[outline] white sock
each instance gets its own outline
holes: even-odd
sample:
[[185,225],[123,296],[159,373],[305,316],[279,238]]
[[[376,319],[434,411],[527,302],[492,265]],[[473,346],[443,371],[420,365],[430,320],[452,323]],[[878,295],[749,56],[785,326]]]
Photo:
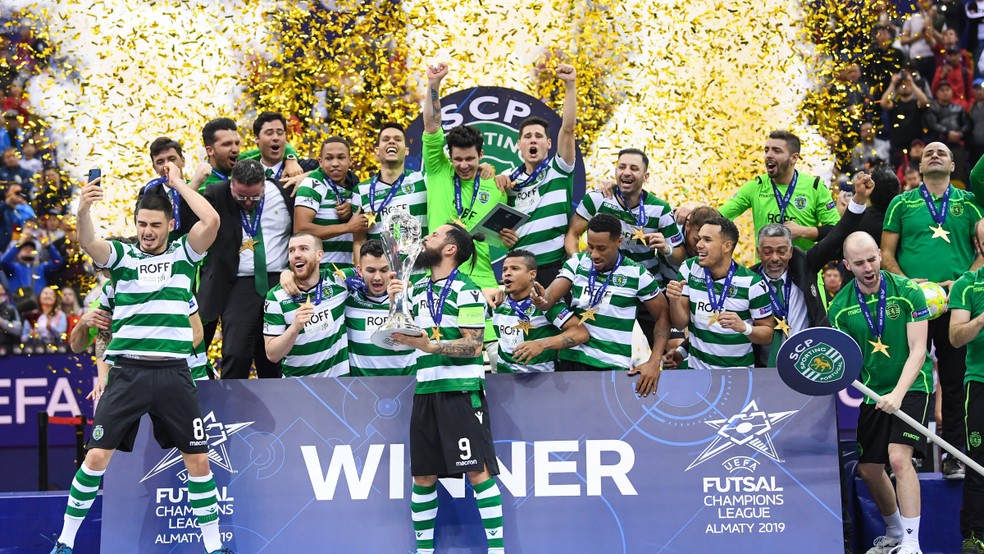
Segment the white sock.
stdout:
[[917,550],[919,549],[919,541],[918,537],[919,533],[920,515],[913,518],[900,517],[903,528],[902,544],[910,546]]
[[84,519],[85,518],[78,518],[66,515],[64,515],[64,519],[63,528],[57,542],[64,544],[70,548],[74,549],[74,545],[77,533]]
[[206,552],[212,552],[221,548],[222,548],[222,544],[218,522],[217,520],[208,524],[200,526],[200,529],[204,545]]
[[882,515],[884,521],[886,526],[886,536],[899,540],[903,538],[904,533],[902,517],[899,510],[897,508],[894,513],[888,516]]

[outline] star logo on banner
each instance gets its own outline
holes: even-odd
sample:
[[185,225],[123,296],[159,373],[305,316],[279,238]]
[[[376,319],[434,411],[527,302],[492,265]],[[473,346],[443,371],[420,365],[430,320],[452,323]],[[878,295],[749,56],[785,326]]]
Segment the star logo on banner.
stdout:
[[704,450],[685,470],[689,470],[736,446],[745,446],[756,452],[764,455],[777,462],[781,462],[776,451],[770,434],[775,424],[797,413],[797,410],[783,412],[769,413],[759,410],[757,403],[753,400],[738,413],[726,419],[710,420],[704,422],[717,430],[715,439]]
[[[221,468],[230,473],[238,472],[232,467],[226,444],[229,437],[241,431],[255,422],[251,421],[227,424],[217,420],[214,412],[209,412],[202,420],[205,436],[209,446],[208,457],[210,464]],[[172,448],[139,482],[143,482],[165,471],[174,466],[182,463],[182,454],[177,448]]]

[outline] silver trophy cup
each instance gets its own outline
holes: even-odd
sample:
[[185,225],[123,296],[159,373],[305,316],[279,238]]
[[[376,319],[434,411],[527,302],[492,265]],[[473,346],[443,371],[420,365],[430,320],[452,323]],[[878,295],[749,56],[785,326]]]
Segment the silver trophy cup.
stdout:
[[[417,218],[403,211],[391,211],[382,221],[381,239],[391,270],[396,273],[396,278],[406,283],[405,275],[412,269],[416,259],[423,249],[421,238],[421,227]],[[398,333],[408,335],[420,335],[424,332],[415,324],[406,301],[406,292],[400,292],[393,298],[387,320],[371,335],[371,341],[377,346],[394,350],[413,350],[412,346],[394,344],[392,335]]]

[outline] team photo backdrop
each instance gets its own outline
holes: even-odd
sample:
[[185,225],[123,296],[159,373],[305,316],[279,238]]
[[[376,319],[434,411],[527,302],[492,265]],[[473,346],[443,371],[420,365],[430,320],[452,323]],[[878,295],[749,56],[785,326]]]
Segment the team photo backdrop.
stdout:
[[[632,393],[633,382],[623,373],[490,376],[488,389],[493,431],[501,469],[506,547],[510,552],[689,552],[721,549],[738,553],[794,551],[833,552],[842,544],[834,398],[809,398],[786,389],[773,370],[736,370],[719,372],[667,371],[662,376],[658,398],[641,400]],[[213,469],[219,487],[222,535],[236,552],[248,553],[330,548],[334,552],[411,552],[414,544],[409,515],[408,422],[414,386],[410,378],[367,379],[293,379],[277,381],[205,382],[200,389]],[[179,453],[159,449],[145,420],[133,454],[117,456],[105,480],[102,552],[199,552],[201,547],[182,483],[185,476]],[[444,480],[435,541],[439,552],[472,552],[484,547],[484,535],[473,500],[455,501],[472,495],[463,480]]]

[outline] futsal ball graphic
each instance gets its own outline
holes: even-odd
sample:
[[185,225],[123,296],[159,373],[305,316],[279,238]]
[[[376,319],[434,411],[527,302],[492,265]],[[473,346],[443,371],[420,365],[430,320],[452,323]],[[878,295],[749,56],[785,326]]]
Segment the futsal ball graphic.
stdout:
[[918,284],[925,297],[927,306],[929,310],[929,320],[935,319],[946,312],[948,304],[948,297],[946,291],[937,283],[927,281]]

